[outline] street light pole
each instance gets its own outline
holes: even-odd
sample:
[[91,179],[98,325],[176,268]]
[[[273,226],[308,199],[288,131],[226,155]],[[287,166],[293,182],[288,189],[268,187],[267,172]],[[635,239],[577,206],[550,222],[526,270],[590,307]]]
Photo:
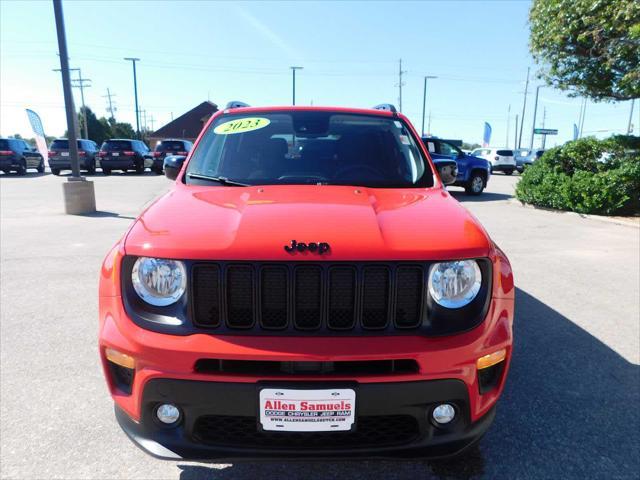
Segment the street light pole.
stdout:
[[140,136],[140,124],[139,113],[138,100],[137,85],[136,66],[136,62],[141,60],[139,58],[125,57],[124,60],[131,61],[133,67],[134,89],[135,108],[136,118],[136,132],[139,139]]
[[438,77],[436,76],[424,76],[424,80],[423,101],[422,124],[422,136],[426,135],[425,134],[425,128],[424,130],[425,125],[426,105],[427,83],[428,79],[435,79]]
[[526,108],[528,89],[529,81],[530,67],[528,67],[527,72],[527,77],[525,86],[523,102],[522,115],[520,121],[520,130],[516,148],[520,148],[521,146],[523,127],[524,123],[524,119]]
[[295,102],[296,97],[296,70],[301,70],[305,67],[297,66],[291,66],[290,68],[292,71],[292,105],[294,105],[295,107],[296,101]]
[[632,99],[630,112],[629,117],[628,125],[627,130],[627,135],[631,135],[632,131],[632,123],[633,113],[634,109],[635,99]]
[[535,131],[535,127],[537,112],[538,103],[539,89],[540,89],[542,85],[538,85],[536,88],[535,100],[534,105],[534,110],[532,128],[531,132],[530,145],[529,150],[533,150],[534,139]]

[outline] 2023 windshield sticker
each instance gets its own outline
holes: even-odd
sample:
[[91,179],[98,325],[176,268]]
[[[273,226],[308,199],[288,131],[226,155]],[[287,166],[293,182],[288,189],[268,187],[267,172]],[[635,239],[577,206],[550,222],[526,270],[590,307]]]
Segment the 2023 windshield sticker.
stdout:
[[256,117],[248,117],[244,118],[227,121],[215,127],[214,133],[221,135],[225,135],[249,132],[263,128],[267,126],[271,123],[268,118]]

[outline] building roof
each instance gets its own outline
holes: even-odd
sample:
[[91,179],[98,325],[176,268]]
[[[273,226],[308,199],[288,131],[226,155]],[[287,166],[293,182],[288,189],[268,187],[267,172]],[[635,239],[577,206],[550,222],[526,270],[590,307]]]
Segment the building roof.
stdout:
[[218,106],[214,102],[206,101],[173,120],[148,136],[152,138],[162,138],[195,139],[199,134],[207,120],[218,110]]

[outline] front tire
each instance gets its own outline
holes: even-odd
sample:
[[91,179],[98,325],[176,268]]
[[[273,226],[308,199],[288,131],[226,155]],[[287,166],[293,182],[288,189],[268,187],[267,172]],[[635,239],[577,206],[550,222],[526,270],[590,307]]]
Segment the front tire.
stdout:
[[44,173],[45,171],[45,167],[43,159],[38,166],[37,168],[37,172],[40,173]]
[[512,175],[514,170],[513,169],[509,169],[504,171],[505,175]]
[[465,188],[465,192],[469,195],[474,195],[476,196],[481,194],[486,186],[484,176],[478,173],[474,173]]

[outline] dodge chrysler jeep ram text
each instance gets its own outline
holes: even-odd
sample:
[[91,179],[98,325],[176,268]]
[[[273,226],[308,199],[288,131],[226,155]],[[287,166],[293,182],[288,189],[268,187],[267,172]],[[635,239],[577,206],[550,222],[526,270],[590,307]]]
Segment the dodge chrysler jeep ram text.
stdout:
[[108,254],[101,269],[99,346],[102,362],[119,423],[133,443],[160,458],[200,460],[279,457],[438,457],[456,454],[480,439],[492,422],[511,358],[514,285],[510,263],[475,218],[447,193],[444,184],[456,182],[455,162],[441,161],[437,170],[410,122],[389,104],[370,109],[299,107],[251,108],[236,101],[210,119],[188,157],[168,156],[163,167],[175,186],[146,209]]

